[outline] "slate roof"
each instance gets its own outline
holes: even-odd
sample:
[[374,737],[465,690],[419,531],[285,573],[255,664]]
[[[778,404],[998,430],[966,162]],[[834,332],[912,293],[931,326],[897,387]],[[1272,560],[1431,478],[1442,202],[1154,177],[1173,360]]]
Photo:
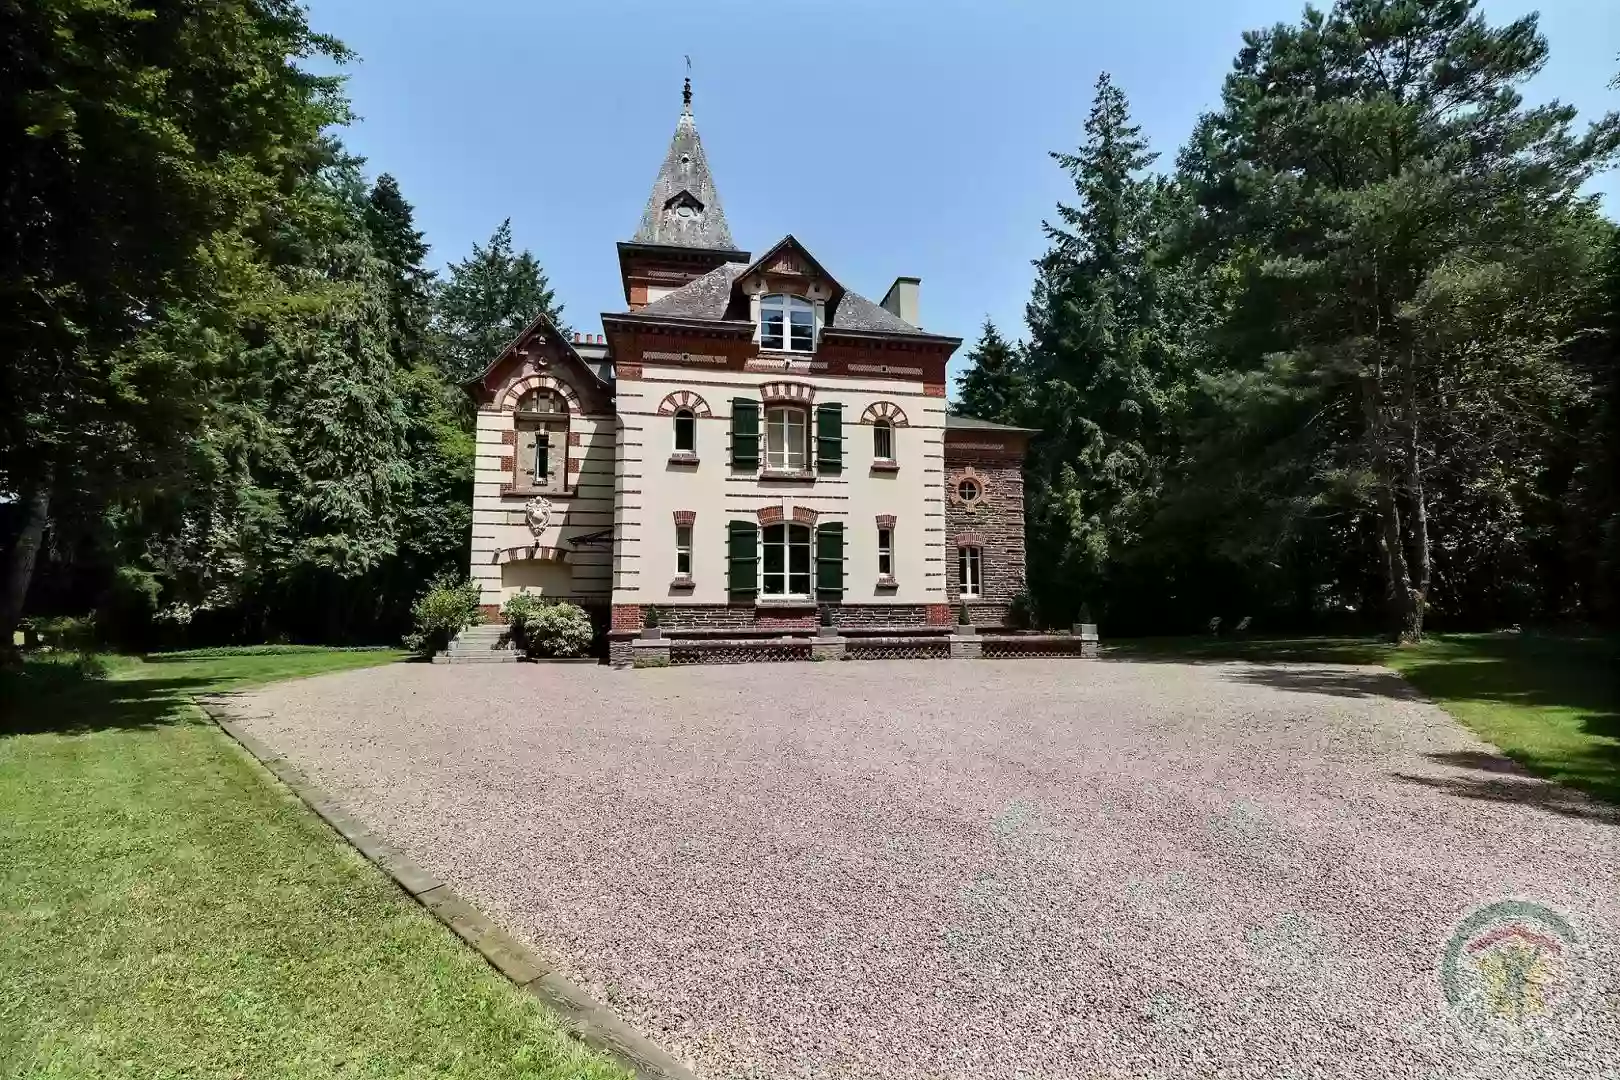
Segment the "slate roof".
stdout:
[[[689,105],[684,107],[665,159],[656,178],[640,225],[631,242],[635,243],[730,251],[735,247]],[[690,205],[694,212],[690,217],[676,212],[683,205]]]
[[1014,426],[987,421],[954,413],[948,413],[945,422],[946,430],[967,430],[1000,431],[1027,433],[1037,433],[1040,429]]
[[730,262],[720,266],[640,309],[640,315],[663,315],[680,318],[721,320],[726,317],[734,283],[747,267],[746,263]]
[[933,336],[856,293],[846,290],[838,302],[830,320],[830,329],[858,332],[896,333]]

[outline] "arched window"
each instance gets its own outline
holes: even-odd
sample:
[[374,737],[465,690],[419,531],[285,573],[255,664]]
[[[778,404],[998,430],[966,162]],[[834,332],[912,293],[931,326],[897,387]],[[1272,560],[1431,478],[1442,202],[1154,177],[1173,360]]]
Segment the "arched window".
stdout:
[[761,566],[762,570],[761,595],[779,598],[809,598],[812,584],[811,531],[807,525],[791,523],[768,525],[762,529]]
[[767,350],[809,352],[814,351],[815,333],[814,309],[810,302],[801,297],[787,294],[772,294],[764,297],[761,303],[761,348]]
[[694,412],[688,408],[679,408],[673,413],[674,431],[674,452],[681,454],[696,454],[695,439],[696,429]]
[[516,490],[560,492],[565,488],[568,429],[568,412],[566,404],[559,395],[549,390],[538,389],[526,393],[518,402],[514,423],[517,445],[513,463],[514,471],[513,483]]
[[894,429],[890,420],[881,419],[873,423],[873,458],[880,461],[894,461]]

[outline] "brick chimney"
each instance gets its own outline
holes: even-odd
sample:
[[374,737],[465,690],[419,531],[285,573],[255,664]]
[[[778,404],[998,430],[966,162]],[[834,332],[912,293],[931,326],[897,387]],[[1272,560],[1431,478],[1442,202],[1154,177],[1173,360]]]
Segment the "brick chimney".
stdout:
[[914,326],[920,326],[919,302],[920,278],[903,276],[896,278],[881,302],[882,307],[904,321]]

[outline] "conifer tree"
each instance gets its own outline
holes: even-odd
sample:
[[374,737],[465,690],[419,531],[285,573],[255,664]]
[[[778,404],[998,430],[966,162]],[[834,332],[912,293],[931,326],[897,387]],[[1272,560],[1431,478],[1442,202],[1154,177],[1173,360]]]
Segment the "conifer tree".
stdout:
[[514,252],[509,218],[498,227],[486,244],[476,245],[468,259],[450,264],[448,278],[436,297],[434,321],[445,370],[458,381],[478,373],[537,316],[544,312],[561,331],[566,329],[561,321],[562,306],[557,303],[541,265],[529,251]]
[[1004,340],[990,319],[986,317],[979,340],[967,355],[968,367],[958,378],[959,411],[964,415],[999,423],[1019,424],[1027,409],[1027,382],[1023,368],[1022,350],[1018,345]]

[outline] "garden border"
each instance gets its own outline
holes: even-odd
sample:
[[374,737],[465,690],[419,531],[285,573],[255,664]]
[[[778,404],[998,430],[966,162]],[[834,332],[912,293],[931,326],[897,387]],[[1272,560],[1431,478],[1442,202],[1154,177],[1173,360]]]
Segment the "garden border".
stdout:
[[362,856],[389,876],[401,889],[482,956],[499,973],[550,1008],[582,1043],[604,1054],[642,1080],[699,1080],[697,1074],[637,1031],[455,892],[451,886],[421,867],[365,827],[279,753],[245,731],[230,714],[230,702],[217,695],[192,698],[207,717],[249,755],[275,777]]

